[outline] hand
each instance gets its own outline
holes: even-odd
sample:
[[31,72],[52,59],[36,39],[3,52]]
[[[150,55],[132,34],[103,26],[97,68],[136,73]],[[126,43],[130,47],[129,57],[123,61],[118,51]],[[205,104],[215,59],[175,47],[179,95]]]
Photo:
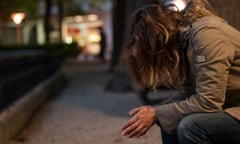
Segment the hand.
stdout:
[[154,108],[150,106],[143,106],[141,107],[135,108],[130,111],[129,113],[132,117],[122,128],[122,135],[129,137],[127,138],[131,138],[135,137],[138,138],[144,135],[152,126],[156,121],[156,113]]

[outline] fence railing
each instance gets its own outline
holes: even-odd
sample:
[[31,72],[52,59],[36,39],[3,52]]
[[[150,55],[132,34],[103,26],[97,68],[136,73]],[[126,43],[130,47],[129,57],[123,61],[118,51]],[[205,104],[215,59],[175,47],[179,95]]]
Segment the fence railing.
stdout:
[[35,86],[42,81],[46,79],[60,69],[63,57],[61,53],[45,53],[41,51],[31,51],[18,51],[4,52],[0,52],[0,111],[1,111],[15,101],[20,98],[26,93],[31,90]]

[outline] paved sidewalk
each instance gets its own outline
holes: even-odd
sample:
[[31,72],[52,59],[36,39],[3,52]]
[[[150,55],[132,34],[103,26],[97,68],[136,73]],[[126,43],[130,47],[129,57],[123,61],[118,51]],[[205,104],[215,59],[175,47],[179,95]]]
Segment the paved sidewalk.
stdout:
[[93,63],[83,64],[76,64],[68,63],[64,65],[63,70],[65,74],[70,80],[69,84],[67,86],[58,96],[42,105],[39,111],[33,117],[29,124],[16,139],[12,140],[9,144],[161,144],[159,128],[156,126],[152,127],[145,137],[139,140],[137,139],[129,139],[121,136],[120,132],[121,126],[129,119],[127,113],[131,108],[142,105],[135,92],[121,93],[117,93],[103,90],[111,78],[111,73],[107,73],[108,67],[106,64]]

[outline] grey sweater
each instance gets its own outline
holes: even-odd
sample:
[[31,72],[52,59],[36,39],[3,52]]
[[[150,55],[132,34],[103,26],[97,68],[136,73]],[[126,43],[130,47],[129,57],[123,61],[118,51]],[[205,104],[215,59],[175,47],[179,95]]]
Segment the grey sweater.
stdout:
[[195,113],[207,113],[224,111],[236,118],[240,120],[240,32],[227,24],[223,19],[216,17],[208,17],[204,17],[199,19],[194,22],[189,30],[189,40],[187,50],[187,57],[190,67],[189,72],[183,82],[183,88],[175,98],[179,98],[171,103],[155,106],[158,120],[164,130],[169,133],[176,133],[176,127],[183,117]]

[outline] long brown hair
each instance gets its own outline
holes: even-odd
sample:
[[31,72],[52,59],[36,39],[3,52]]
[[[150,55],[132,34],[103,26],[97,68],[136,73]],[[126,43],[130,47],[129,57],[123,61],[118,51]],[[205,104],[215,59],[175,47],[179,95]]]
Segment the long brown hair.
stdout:
[[123,46],[122,50],[121,61],[127,68],[136,84],[142,88],[149,88],[156,89],[159,85],[163,85],[177,88],[180,88],[180,84],[183,76],[184,66],[180,57],[180,50],[177,39],[178,33],[181,28],[180,22],[184,16],[185,18],[183,24],[192,22],[196,18],[206,15],[213,14],[208,11],[201,11],[197,7],[193,5],[191,10],[187,13],[174,12],[167,9],[169,8],[163,6],[159,4],[152,4],[143,7],[137,10],[133,16],[132,20],[131,31],[129,37]]

